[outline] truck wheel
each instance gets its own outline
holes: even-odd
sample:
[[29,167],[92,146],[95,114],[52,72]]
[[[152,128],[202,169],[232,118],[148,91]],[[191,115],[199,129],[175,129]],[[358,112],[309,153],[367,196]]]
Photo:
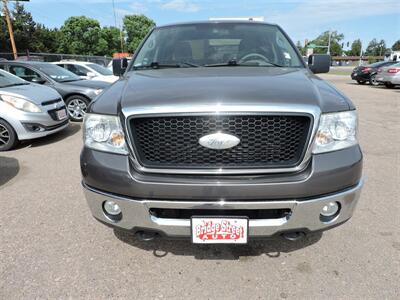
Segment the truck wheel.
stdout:
[[13,148],[17,145],[18,141],[18,139],[14,129],[4,120],[0,119],[0,151],[5,151],[9,150]]
[[387,88],[394,88],[394,85],[393,84],[389,82],[385,82],[386,89]]
[[365,81],[357,80],[357,83],[363,85],[361,84],[365,84]]
[[377,86],[379,85],[379,83],[376,79],[376,75],[373,75],[371,76],[369,81],[370,85]]
[[65,100],[65,101],[67,108],[68,113],[72,121],[81,122],[83,119],[90,101],[86,98],[82,96],[78,95],[74,95],[69,97]]

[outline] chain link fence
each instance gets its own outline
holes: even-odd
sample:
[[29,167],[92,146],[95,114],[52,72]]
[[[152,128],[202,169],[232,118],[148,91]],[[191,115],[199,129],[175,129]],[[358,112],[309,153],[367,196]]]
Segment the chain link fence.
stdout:
[[[107,66],[112,59],[111,57],[105,56],[78,55],[70,54],[61,54],[45,53],[28,52],[24,53],[18,53],[18,60],[31,61],[54,62],[62,60],[68,60],[83,61],[92,62],[100,65]],[[9,52],[0,52],[0,60],[3,59],[10,60],[14,60],[13,54]]]

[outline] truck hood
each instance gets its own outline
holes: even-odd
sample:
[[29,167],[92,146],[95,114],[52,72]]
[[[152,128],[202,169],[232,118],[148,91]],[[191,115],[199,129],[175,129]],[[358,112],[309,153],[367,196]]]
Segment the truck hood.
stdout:
[[30,84],[0,88],[0,94],[13,96],[23,98],[32,102],[39,105],[45,101],[54,100],[61,97],[59,93],[53,89],[48,87],[37,84],[30,83]]
[[119,99],[122,109],[134,109],[172,107],[195,105],[201,106],[226,105],[272,105],[276,104],[285,105],[315,105],[323,112],[330,112],[347,110],[353,106],[350,101],[333,87],[311,73],[307,69],[264,67],[211,67],[207,68],[190,68],[145,70],[128,73],[125,79],[117,82],[109,89],[93,104],[92,111],[100,113],[117,113],[117,106],[106,102],[110,97]]

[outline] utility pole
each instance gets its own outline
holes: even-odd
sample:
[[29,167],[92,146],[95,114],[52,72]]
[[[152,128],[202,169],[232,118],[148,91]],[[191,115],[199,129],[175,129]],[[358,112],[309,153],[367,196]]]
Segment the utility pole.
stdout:
[[[123,29],[119,28],[120,34],[120,40],[121,52],[124,52],[123,37],[122,30]],[[118,28],[117,23],[117,19],[115,7],[115,2],[116,1],[112,0],[113,9],[114,17],[115,27]]]
[[3,8],[4,14],[6,21],[9,33],[11,43],[13,54],[15,61],[17,58],[17,51],[15,43],[13,30],[11,21],[8,8],[7,5],[7,0],[2,0],[3,2]]
[[328,44],[327,54],[330,55],[330,51],[331,41],[331,31],[329,31]]

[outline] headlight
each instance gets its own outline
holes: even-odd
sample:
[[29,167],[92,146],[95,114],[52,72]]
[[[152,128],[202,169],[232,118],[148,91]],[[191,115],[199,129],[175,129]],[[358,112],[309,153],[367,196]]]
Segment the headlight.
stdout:
[[0,95],[0,100],[1,100],[12,106],[17,109],[20,110],[27,112],[39,113],[41,110],[37,105],[29,101],[22,98],[17,97],[10,95]]
[[84,120],[84,131],[83,129],[84,145],[90,148],[103,151],[116,153],[123,154],[128,154],[128,150],[126,144],[124,135],[120,121],[118,117],[114,116],[103,115],[95,114],[86,114]]
[[96,89],[94,92],[96,96],[100,94],[101,92],[102,94],[103,89]]
[[313,153],[320,153],[333,151],[343,149],[357,144],[357,129],[358,125],[357,114],[355,110],[345,112],[322,114],[321,117],[319,127],[316,136],[313,149]]

